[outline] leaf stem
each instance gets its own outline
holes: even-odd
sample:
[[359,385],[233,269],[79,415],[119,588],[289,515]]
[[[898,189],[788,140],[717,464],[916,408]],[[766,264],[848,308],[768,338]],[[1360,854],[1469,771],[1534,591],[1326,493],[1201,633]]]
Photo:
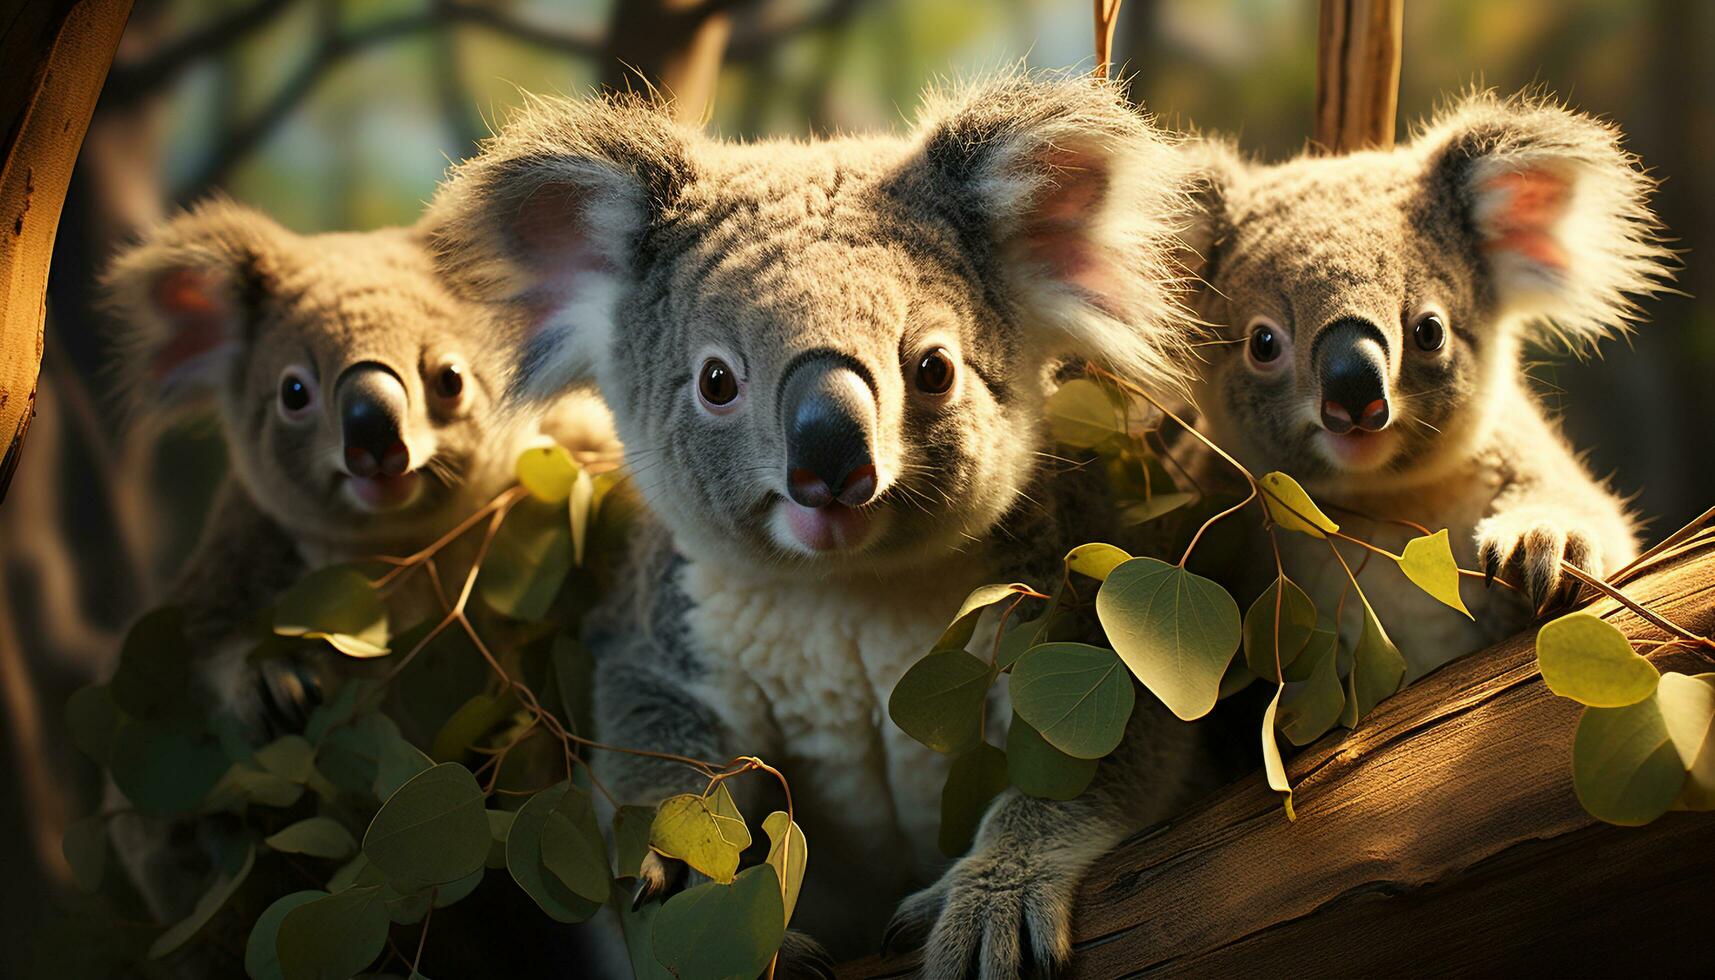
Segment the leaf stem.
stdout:
[[1571,562],[1561,559],[1561,571],[1604,594],[1657,628],[1688,643],[1715,650],[1715,640],[1698,635],[1647,609],[1620,590],[1600,578],[1591,575]]

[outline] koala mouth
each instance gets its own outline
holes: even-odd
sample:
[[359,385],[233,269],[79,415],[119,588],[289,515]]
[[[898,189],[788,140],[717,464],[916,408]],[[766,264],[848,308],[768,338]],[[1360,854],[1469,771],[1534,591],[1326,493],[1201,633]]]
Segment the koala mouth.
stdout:
[[395,475],[378,473],[366,476],[348,476],[344,482],[346,496],[358,509],[371,513],[382,513],[400,510],[413,504],[422,494],[424,487],[420,471],[415,470]]
[[793,550],[815,553],[858,550],[869,540],[876,524],[876,513],[870,508],[856,509],[834,501],[816,508],[806,507],[788,499],[781,499],[776,506],[776,538]]
[[1397,442],[1395,434],[1388,430],[1369,432],[1358,428],[1341,433],[1324,430],[1319,433],[1319,440],[1328,459],[1337,469],[1354,473],[1368,473],[1381,468],[1393,457]]

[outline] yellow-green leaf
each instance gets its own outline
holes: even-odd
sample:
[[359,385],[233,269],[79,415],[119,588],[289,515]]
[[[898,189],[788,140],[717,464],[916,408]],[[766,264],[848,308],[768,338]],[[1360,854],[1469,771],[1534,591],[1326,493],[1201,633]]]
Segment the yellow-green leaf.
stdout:
[[958,612],[935,645],[934,650],[964,650],[973,637],[978,619],[984,608],[1032,590],[1022,583],[982,585],[973,590],[963,602]]
[[911,667],[892,690],[888,706],[889,715],[896,725],[913,738],[937,752],[954,753],[968,748],[980,738],[983,703],[994,674],[988,664],[962,649],[932,651]]
[[1124,407],[1110,390],[1091,380],[1079,378],[1067,382],[1050,396],[1045,406],[1051,433],[1057,442],[1080,448],[1092,448],[1126,431]]
[[1133,557],[1125,550],[1111,544],[1099,543],[1088,543],[1072,549],[1064,559],[1067,570],[1100,581],[1104,581],[1114,568]]
[[[1290,668],[1309,641],[1317,623],[1317,609],[1308,595],[1287,577],[1280,576],[1253,603],[1245,615],[1243,625],[1243,644],[1246,665],[1257,677],[1274,680],[1279,683],[1286,668]],[[1276,625],[1277,603],[1280,613],[1278,629]]]
[[1286,774],[1282,757],[1275,737],[1276,715],[1286,685],[1282,684],[1278,688],[1263,717],[1261,736],[1265,765],[1266,780],[1269,788],[1281,793],[1286,815],[1289,821],[1295,820],[1292,798],[1292,788]]
[[1114,568],[1100,588],[1096,604],[1098,616],[1111,644],[1135,676],[1181,720],[1193,720],[1207,714],[1217,700],[1223,675],[1241,643],[1241,621],[1237,605],[1228,592],[1212,581],[1153,558],[1135,558]]
[[750,843],[750,835],[723,783],[708,797],[693,793],[672,797],[660,804],[650,831],[650,846],[665,856],[680,860],[718,882],[731,882],[737,870],[740,854]]
[[277,601],[274,613],[274,632],[279,635],[324,640],[340,652],[356,658],[368,658],[386,655],[389,629],[387,609],[369,579],[349,568],[337,566],[313,572],[291,588]]
[[275,851],[303,854],[314,857],[332,859],[345,859],[357,851],[357,842],[346,827],[330,817],[310,817],[292,824],[265,839],[264,843]]
[[1398,690],[1406,668],[1404,659],[1367,602],[1360,594],[1364,612],[1363,628],[1354,654],[1352,667],[1347,679],[1346,700],[1340,723],[1353,729],[1378,703]]
[[1474,619],[1462,600],[1459,589],[1460,577],[1458,566],[1451,549],[1448,530],[1444,528],[1430,535],[1417,537],[1407,543],[1397,563],[1406,577],[1432,598]]
[[1339,531],[1338,525],[1322,513],[1303,488],[1290,476],[1277,471],[1264,475],[1260,480],[1264,500],[1271,518],[1275,523],[1288,530],[1298,531],[1317,538]]
[[1325,733],[1338,722],[1346,700],[1338,672],[1338,639],[1332,632],[1317,630],[1295,666],[1308,669],[1303,679],[1294,680],[1289,676],[1277,715],[1277,726],[1294,745],[1301,746],[1308,744]]
[[1635,827],[1652,821],[1672,806],[1688,782],[1688,771],[1697,767],[1715,717],[1715,688],[1701,679],[1675,673],[1663,674],[1654,694],[1634,704],[1613,708],[1585,708],[1574,741],[1573,768],[1574,788],[1583,807],[1594,816],[1608,823]]
[[763,821],[763,829],[772,841],[766,861],[774,867],[783,887],[784,921],[789,924],[807,868],[807,843],[801,828],[783,811],[774,811]]
[[576,478],[582,471],[565,448],[557,444],[527,449],[517,458],[516,473],[518,480],[534,497],[546,503],[559,503],[567,499]]
[[1589,612],[1574,612],[1542,626],[1536,638],[1537,657],[1545,684],[1556,694],[1591,707],[1614,708],[1637,703],[1655,692],[1661,674],[1649,661],[1635,652],[1629,640],[1617,628]]
[[[1705,727],[1694,756],[1688,760],[1686,782],[1674,804],[1675,808],[1702,811],[1715,810],[1715,714],[1711,714],[1710,724]],[[1693,679],[1715,689],[1715,673],[1702,673],[1694,675]],[[1693,734],[1694,726],[1687,724],[1686,729],[1687,735]],[[1693,698],[1685,698],[1689,702],[1694,702]]]

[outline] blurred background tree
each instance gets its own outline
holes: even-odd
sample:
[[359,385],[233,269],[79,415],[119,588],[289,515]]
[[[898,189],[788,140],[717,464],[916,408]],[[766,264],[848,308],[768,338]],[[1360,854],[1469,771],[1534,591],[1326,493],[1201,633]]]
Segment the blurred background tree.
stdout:
[[[169,577],[186,550],[224,466],[217,438],[193,421],[126,428],[123,407],[108,397],[103,322],[92,306],[94,280],[113,247],[138,228],[201,196],[221,192],[262,208],[300,232],[411,222],[449,162],[463,158],[525,92],[575,93],[627,83],[629,65],[683,96],[682,114],[725,136],[816,135],[898,125],[930,82],[1023,61],[1034,67],[1090,66],[1089,0],[227,0],[166,0],[138,4],[79,163],[55,254],[43,381],[29,456],[0,514],[0,648],[26,654],[53,743],[65,694],[104,670],[124,626]],[[1407,5],[1400,103],[1402,129],[1474,82],[1509,92],[1533,85],[1617,122],[1663,183],[1656,206],[1686,260],[1676,294],[1647,303],[1649,323],[1595,364],[1547,360],[1531,370],[1576,444],[1627,493],[1658,538],[1708,506],[1714,471],[1707,428],[1715,406],[1715,311],[1695,298],[1715,294],[1715,264],[1700,253],[1715,228],[1715,6],[1691,0],[1442,0]],[[1120,17],[1113,58],[1133,97],[1171,126],[1234,134],[1248,152],[1272,160],[1300,151],[1312,126],[1317,16],[1311,0],[1129,0]],[[34,846],[40,819],[20,793],[8,793],[0,817],[9,880],[0,890],[0,950],[28,950],[44,883],[64,873]],[[56,773],[80,812],[93,800],[91,780],[68,749],[47,761]]]

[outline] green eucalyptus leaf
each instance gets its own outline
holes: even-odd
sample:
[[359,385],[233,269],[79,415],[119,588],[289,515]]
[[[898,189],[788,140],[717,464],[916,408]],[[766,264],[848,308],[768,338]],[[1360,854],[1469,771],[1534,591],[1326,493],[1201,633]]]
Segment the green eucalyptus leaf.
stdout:
[[1406,668],[1404,659],[1367,602],[1360,594],[1364,612],[1363,627],[1353,655],[1353,663],[1346,680],[1346,699],[1340,722],[1348,728],[1354,728],[1378,703],[1398,690]]
[[507,515],[493,541],[478,578],[475,588],[486,604],[506,616],[527,621],[540,621],[547,616],[572,566],[572,536],[565,505],[524,498]]
[[327,896],[327,892],[319,890],[306,890],[289,893],[275,900],[261,914],[251,928],[246,944],[244,960],[246,974],[253,980],[284,980],[277,945],[280,928],[287,914],[300,906]]
[[1009,778],[1022,792],[1035,797],[1058,800],[1070,800],[1080,795],[1094,779],[1099,760],[1077,758],[1066,754],[1051,744],[1021,716],[1015,714],[1009,726],[1005,751]]
[[315,747],[302,735],[286,735],[257,750],[254,755],[254,761],[263,769],[289,781],[301,784],[309,780],[314,767]]
[[506,868],[506,843],[516,817],[516,812],[490,809],[485,811],[490,826],[491,842],[489,854],[485,862],[486,867],[497,869]]
[[958,612],[935,645],[934,650],[964,650],[973,638],[978,620],[983,610],[992,605],[1021,595],[1028,587],[1020,583],[983,585],[972,591],[963,602]]
[[627,805],[619,808],[613,819],[613,831],[617,861],[617,876],[623,878],[636,878],[640,872],[641,863],[648,853],[650,831],[656,815],[656,807]]
[[390,887],[385,887],[383,895],[390,920],[396,924],[409,925],[423,921],[431,907],[438,909],[457,903],[470,895],[483,882],[486,867],[456,881],[409,893],[402,893]]
[[1125,405],[1111,389],[1088,379],[1077,378],[1068,381],[1050,396],[1045,407],[1051,434],[1057,442],[1079,448],[1093,448],[1126,433]]
[[[1700,734],[1695,726],[1697,698],[1683,695],[1675,700],[1683,705],[1680,709],[1682,733],[1675,741],[1687,768],[1687,780],[1674,804],[1675,808],[1698,811],[1715,810],[1715,714],[1711,715]],[[1701,673],[1693,676],[1694,680],[1715,689],[1715,673]],[[1686,754],[1693,742],[1697,743],[1696,749]]]
[[1111,644],[1133,674],[1181,720],[1193,720],[1207,714],[1218,698],[1222,678],[1241,642],[1241,621],[1236,603],[1220,585],[1179,567],[1151,558],[1135,558],[1113,569],[1099,591],[1095,608]]
[[127,633],[109,688],[114,704],[132,718],[154,718],[169,712],[192,689],[191,666],[193,662],[183,630],[183,614],[177,607],[165,607],[143,614]]
[[1117,516],[1118,523],[1122,526],[1135,526],[1157,519],[1192,503],[1198,498],[1196,493],[1182,491],[1155,493],[1144,501],[1128,505],[1121,509]]
[[710,882],[689,889],[668,900],[653,919],[652,942],[655,958],[678,980],[723,980],[756,977],[767,967],[784,938],[785,918],[779,880],[772,866],[765,863],[748,869],[728,884]]
[[152,959],[159,959],[177,950],[199,932],[216,913],[226,905],[248,876],[254,865],[255,847],[246,841],[228,841],[224,847],[218,874],[209,889],[200,897],[189,915],[163,932],[150,947],[148,955]]
[[510,718],[520,705],[517,699],[509,690],[500,694],[478,693],[471,697],[453,713],[435,735],[430,751],[431,758],[437,762],[451,762],[463,758],[473,745]]
[[212,737],[159,726],[151,722],[130,721],[121,727],[115,739],[111,773],[116,785],[139,810],[150,815],[168,815],[193,810],[220,781],[229,766],[226,754]]
[[908,735],[937,752],[952,753],[968,748],[980,739],[983,707],[994,673],[987,663],[965,651],[949,649],[931,652],[912,666],[895,686],[889,700],[889,717]]
[[1697,766],[1715,718],[1715,687],[1696,677],[1669,673],[1662,675],[1655,694],[1634,704],[1615,708],[1586,708],[1581,716],[1574,742],[1573,767],[1574,788],[1583,807],[1599,820],[1625,826],[1639,826],[1653,821],[1673,805],[1688,781],[1688,772]]
[[492,838],[485,813],[485,795],[471,772],[454,762],[433,767],[412,778],[388,798],[369,825],[362,844],[364,854],[398,891],[410,891],[456,881],[484,867]]
[[589,795],[579,786],[568,787],[543,824],[540,847],[543,866],[576,895],[594,903],[606,903],[610,892],[612,877],[608,862],[606,841],[600,830]]
[[322,639],[341,652],[353,657],[366,658],[388,653],[389,622],[385,604],[370,580],[347,566],[334,566],[312,572],[286,592],[274,606],[274,633],[283,636]]
[[1285,687],[1282,683],[1266,710],[1263,719],[1261,737],[1265,766],[1265,777],[1269,788],[1283,794],[1283,804],[1288,821],[1296,820],[1292,799],[1292,788],[1286,774],[1284,764],[1275,735],[1277,712]]
[[651,847],[665,856],[680,860],[717,882],[724,883],[733,881],[742,851],[751,843],[750,835],[723,782],[707,796],[693,793],[671,797],[661,803],[651,826],[649,841]]
[[370,966],[382,952],[390,928],[382,885],[354,887],[337,893],[307,901],[287,911],[280,922],[276,942],[279,962],[284,980],[347,980]]
[[1303,680],[1288,681],[1278,698],[1277,723],[1279,729],[1296,746],[1308,745],[1338,723],[1346,699],[1338,671],[1338,651],[1337,636],[1331,632],[1316,630],[1303,654],[1299,655],[1295,667],[1308,667],[1308,673]]
[[314,857],[332,859],[345,859],[356,853],[358,846],[354,837],[344,825],[329,817],[311,817],[299,821],[266,838],[263,842],[275,851],[303,854]]
[[1551,621],[1539,630],[1536,640],[1537,658],[1545,683],[1555,694],[1591,707],[1614,708],[1637,703],[1655,693],[1660,675],[1650,662],[1636,653],[1628,639],[1614,626],[1588,612],[1575,612]]
[[1078,643],[1049,643],[1036,646],[1013,667],[1010,694],[1015,713],[1023,718],[1057,749],[1079,759],[1100,759],[1118,746],[1135,703],[1135,690],[1125,664],[1113,651]]
[[979,742],[976,746],[953,759],[941,797],[941,819],[938,842],[941,852],[948,857],[956,857],[969,850],[978,826],[992,799],[1008,786],[1007,759],[1003,751],[985,742]]
[[[1317,610],[1309,596],[1287,577],[1280,576],[1252,603],[1243,620],[1243,646],[1247,667],[1258,677],[1278,683],[1306,646],[1317,624]],[[1280,614],[1277,633],[1276,617],[1277,603]],[[1276,641],[1278,645],[1279,671],[1276,662]]]
[[634,909],[629,901],[614,902],[612,907],[616,910],[627,949],[633,977],[637,980],[676,980],[656,958],[653,946],[653,927],[662,905],[654,902],[647,902]]
[[506,839],[506,865],[514,880],[550,918],[563,923],[581,922],[595,915],[601,907],[572,893],[559,879],[544,868],[541,851],[541,836],[550,814],[571,786],[568,782],[562,782],[534,794],[517,812]]
[[784,923],[789,923],[798,898],[807,867],[808,852],[806,839],[799,825],[783,811],[775,811],[764,820],[763,827],[771,842],[766,860],[775,870],[778,878],[783,884],[783,899]]

